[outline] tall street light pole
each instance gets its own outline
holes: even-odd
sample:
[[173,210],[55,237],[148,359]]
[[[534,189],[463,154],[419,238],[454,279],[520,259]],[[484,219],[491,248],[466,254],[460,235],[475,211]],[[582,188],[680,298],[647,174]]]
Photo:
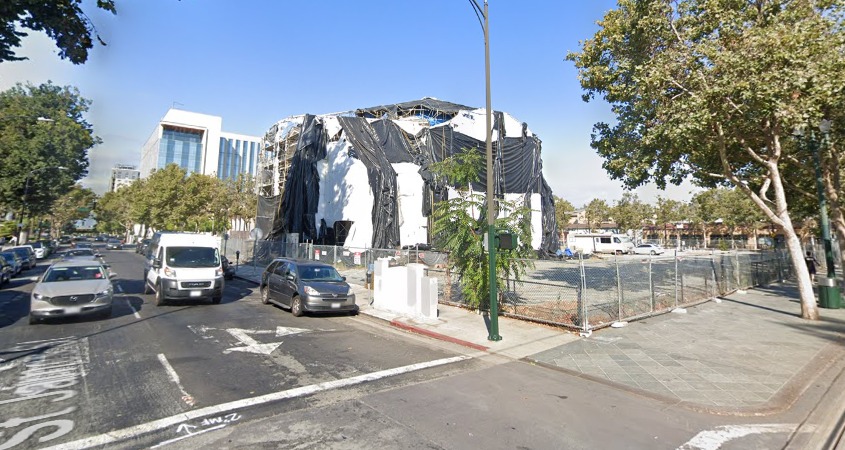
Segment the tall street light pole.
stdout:
[[[819,302],[821,307],[830,308],[840,308],[841,295],[836,278],[828,214],[827,209],[820,154],[821,146],[815,139],[811,130],[811,140],[815,169],[816,183],[820,212],[820,221],[821,235],[824,247],[827,272],[827,278],[819,281]],[[823,134],[823,144],[827,144],[828,136],[831,126],[831,121],[824,119],[818,127]]]
[[489,289],[490,323],[488,340],[499,341],[503,338],[499,335],[498,324],[498,305],[496,267],[496,236],[495,223],[496,207],[494,193],[494,178],[492,144],[492,117],[490,79],[489,32],[489,23],[488,4],[485,0],[483,10],[476,0],[470,0],[480,20],[483,16],[483,27],[485,50],[485,78],[486,100],[486,193],[488,233],[487,238],[489,279],[488,280]]
[[67,167],[59,166],[50,166],[32,170],[28,173],[26,179],[24,193],[19,218],[20,222],[17,239],[18,245],[24,244],[22,242],[24,223],[24,215],[27,209],[28,194],[30,182],[32,175],[38,172],[43,171],[48,169],[67,170]]

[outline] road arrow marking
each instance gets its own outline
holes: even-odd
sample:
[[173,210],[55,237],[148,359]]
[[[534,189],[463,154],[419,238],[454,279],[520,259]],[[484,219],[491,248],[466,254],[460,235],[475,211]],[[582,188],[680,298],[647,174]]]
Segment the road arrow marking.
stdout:
[[278,337],[302,333],[306,333],[311,332],[311,330],[299,328],[289,327],[285,327],[279,326],[276,330],[276,337]]
[[298,328],[279,327],[275,330],[250,330],[235,328],[229,328],[225,330],[238,340],[244,346],[232,347],[223,351],[224,355],[235,351],[242,352],[268,355],[271,353],[283,343],[281,342],[260,343],[249,335],[273,334],[278,337],[308,332],[311,330]]

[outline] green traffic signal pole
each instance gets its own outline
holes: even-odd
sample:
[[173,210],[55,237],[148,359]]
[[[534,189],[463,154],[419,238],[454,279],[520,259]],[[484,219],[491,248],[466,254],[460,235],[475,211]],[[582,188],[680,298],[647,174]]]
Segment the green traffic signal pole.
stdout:
[[488,225],[487,236],[488,263],[489,277],[488,281],[489,287],[490,322],[488,340],[499,341],[503,338],[498,333],[498,311],[496,267],[496,241],[495,218],[496,209],[493,186],[494,182],[492,142],[492,118],[490,84],[489,28],[488,2],[485,0],[483,11],[476,0],[469,0],[478,17],[483,29],[485,49],[485,77],[486,99],[486,168],[487,172],[486,184],[487,221]]
[[[814,133],[811,130],[810,139],[814,161],[817,192],[820,211],[820,221],[821,235],[825,252],[825,258],[827,270],[827,283],[819,283],[819,299],[822,307],[831,307],[838,308],[840,303],[840,293],[838,285],[835,281],[836,277],[830,232],[824,185],[821,167],[820,148],[821,147],[815,139]],[[825,119],[819,127],[823,133],[825,144],[827,140],[827,135],[830,128],[830,122]]]
[[492,145],[492,119],[490,79],[489,32],[489,25],[488,4],[485,0],[483,13],[484,21],[485,65],[486,111],[486,156],[487,170],[486,185],[488,232],[488,252],[489,282],[490,292],[489,296],[490,312],[490,326],[488,340],[493,341],[499,341],[503,338],[499,335],[498,324],[498,305],[496,267],[496,253],[497,247],[496,243],[495,216],[495,199],[493,190],[494,180]]

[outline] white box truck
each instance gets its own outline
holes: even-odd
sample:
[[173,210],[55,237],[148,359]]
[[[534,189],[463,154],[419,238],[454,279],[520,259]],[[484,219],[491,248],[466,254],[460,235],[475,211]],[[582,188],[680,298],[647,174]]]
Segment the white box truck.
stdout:
[[624,234],[602,233],[596,233],[582,234],[570,233],[567,238],[567,246],[574,252],[579,252],[583,254],[599,253],[622,254],[628,254],[633,252],[634,244],[630,237]]
[[170,300],[195,300],[210,299],[213,304],[221,303],[224,287],[224,277],[219,248],[219,242],[217,237],[205,234],[162,232],[155,234],[151,240],[144,271],[145,287],[145,294],[155,293],[155,304],[159,306]]

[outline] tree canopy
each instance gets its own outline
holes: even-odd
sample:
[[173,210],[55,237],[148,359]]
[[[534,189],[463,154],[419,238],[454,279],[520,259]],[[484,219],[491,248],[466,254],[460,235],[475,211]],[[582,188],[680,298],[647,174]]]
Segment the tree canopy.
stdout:
[[[106,44],[97,32],[95,27],[88,15],[81,8],[82,0],[5,0],[0,7],[0,58],[0,62],[24,60],[28,58],[17,56],[15,49],[21,47],[21,39],[29,34],[24,29],[44,32],[55,42],[59,49],[59,57],[68,60],[74,64],[82,64],[88,60],[88,52],[93,46],[94,40],[105,46]],[[115,0],[97,0],[96,4],[99,8],[116,15]]]
[[[842,29],[845,0],[756,0],[737,2],[710,0],[619,0],[618,7],[605,15],[595,36],[583,42],[581,51],[567,56],[577,67],[586,102],[598,96],[609,102],[616,119],[616,124],[596,123],[591,144],[604,159],[604,169],[631,188],[652,181],[663,188],[668,183],[679,184],[688,176],[703,186],[731,186],[744,192],[766,216],[784,230],[791,255],[796,262],[802,258],[801,245],[793,227],[787,201],[788,174],[783,173],[784,162],[793,158],[799,146],[791,133],[799,124],[817,127],[823,118],[835,119],[831,113],[833,106],[841,106],[845,81],[845,34]],[[795,264],[802,301],[802,317],[818,318],[807,268]]]
[[84,117],[91,102],[82,97],[76,88],[56,86],[49,82],[38,86],[20,84],[0,94],[0,188],[0,205],[16,211],[22,208],[25,200],[27,211],[36,214],[47,213],[50,206],[58,197],[71,189],[75,183],[86,175],[89,163],[88,150],[101,141],[93,133],[93,127]]

